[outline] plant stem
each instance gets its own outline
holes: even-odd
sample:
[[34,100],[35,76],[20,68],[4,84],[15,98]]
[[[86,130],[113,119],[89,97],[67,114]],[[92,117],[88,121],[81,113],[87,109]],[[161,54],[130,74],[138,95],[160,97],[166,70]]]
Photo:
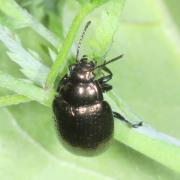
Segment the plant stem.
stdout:
[[65,65],[66,58],[71,47],[73,43],[76,36],[76,34],[85,16],[99,5],[101,4],[99,3],[88,3],[82,7],[77,15],[74,19],[71,26],[66,38],[62,46],[62,47],[59,52],[57,58],[55,62],[52,66],[47,78],[46,83],[46,88],[52,88],[55,80],[58,75],[59,71],[60,73],[60,68],[63,69]]
[[12,105],[28,102],[32,100],[30,99],[29,98],[22,95],[9,95],[5,96],[1,96],[0,99],[0,107],[3,107]]

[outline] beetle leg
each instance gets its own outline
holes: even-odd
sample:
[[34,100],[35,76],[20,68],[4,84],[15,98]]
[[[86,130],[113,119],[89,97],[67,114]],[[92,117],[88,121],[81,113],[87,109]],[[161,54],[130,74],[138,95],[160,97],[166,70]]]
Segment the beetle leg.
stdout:
[[59,92],[61,86],[67,82],[68,76],[66,73],[65,75],[61,80],[58,85],[57,92]]
[[134,128],[136,128],[143,125],[143,122],[136,123],[134,124],[129,121],[126,119],[120,114],[116,112],[113,112],[113,117],[114,117],[120,120],[125,122],[130,126]]
[[102,84],[101,83],[101,88],[103,92],[106,92],[112,90],[112,86],[108,84],[104,84],[106,83]]
[[104,76],[99,79],[98,80],[99,83],[102,84],[103,84],[107,82],[112,79],[112,75],[113,75],[111,71],[105,66],[102,66],[102,68],[104,71],[108,73],[108,75],[106,76]]

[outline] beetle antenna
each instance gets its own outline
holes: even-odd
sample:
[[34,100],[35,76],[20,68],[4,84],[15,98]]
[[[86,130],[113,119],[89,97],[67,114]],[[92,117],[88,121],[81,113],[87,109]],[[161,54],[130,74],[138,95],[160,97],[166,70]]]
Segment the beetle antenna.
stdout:
[[100,68],[104,66],[117,60],[123,57],[123,54],[121,54],[121,55],[114,58],[108,61],[104,61],[104,63],[95,67],[93,70],[98,69],[96,68]]
[[88,21],[85,26],[82,34],[78,44],[76,58],[76,62],[78,62],[79,53],[82,41],[86,32],[88,28],[91,23],[91,21]]

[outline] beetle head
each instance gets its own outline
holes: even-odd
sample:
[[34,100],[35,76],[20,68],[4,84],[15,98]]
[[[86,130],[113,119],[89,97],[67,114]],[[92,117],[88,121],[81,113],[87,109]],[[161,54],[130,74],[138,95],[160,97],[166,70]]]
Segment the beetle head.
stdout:
[[80,60],[79,62],[71,66],[70,70],[70,74],[73,79],[77,81],[84,82],[89,82],[94,80],[95,76],[94,72],[93,74],[93,69],[95,68],[96,64],[94,61],[88,61],[88,59],[86,55],[84,55]]

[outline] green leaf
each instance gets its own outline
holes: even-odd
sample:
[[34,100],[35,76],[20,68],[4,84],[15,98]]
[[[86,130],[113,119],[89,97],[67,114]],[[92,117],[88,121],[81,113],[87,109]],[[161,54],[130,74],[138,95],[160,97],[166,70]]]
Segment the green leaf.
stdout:
[[[81,56],[85,54],[90,58],[95,58],[98,62],[99,60],[103,61],[106,56],[108,52],[109,52],[113,42],[114,35],[120,23],[119,21],[121,18],[120,16],[122,12],[122,8],[124,4],[124,0],[113,0],[109,2],[102,5],[97,8],[86,17],[83,24],[81,25],[81,29],[83,29],[85,25],[88,21],[91,21],[91,24],[88,29],[83,40],[80,51]],[[76,11],[73,12],[73,9],[77,9],[78,7],[76,3],[68,2],[66,3],[63,19],[64,24],[63,25],[65,30],[69,28],[69,23],[67,23],[67,18],[71,21],[75,15]],[[77,35],[76,40],[73,45],[72,52],[72,53],[75,58],[77,49],[77,44],[79,40],[82,33],[82,30],[78,32],[78,37]],[[66,15],[68,11],[68,18]],[[100,3],[102,1],[96,1]],[[121,52],[116,55],[116,56],[120,54]]]
[[1,25],[0,26],[0,39],[8,49],[9,50],[8,54],[11,60],[18,64],[22,69],[21,70],[25,76],[41,85],[43,87],[48,73],[49,72],[49,68],[44,65],[40,62],[41,60],[38,54],[34,52],[31,49],[29,52],[23,48],[21,42],[17,36],[11,33],[11,32],[8,28]]
[[[179,178],[178,174],[147,158],[141,154],[122,144],[118,140],[113,141],[112,146],[104,153],[99,156],[89,158],[77,156],[70,153],[64,149],[58,140],[54,127],[54,123],[51,112],[50,110],[35,103],[28,103],[30,104],[25,104],[15,107],[9,108],[9,111],[1,108],[0,112],[2,119],[0,129],[2,139],[0,139],[5,148],[1,148],[0,153],[4,155],[0,157],[1,162],[0,167],[4,169],[1,173],[1,177],[7,179],[11,179],[12,177],[6,165],[9,164],[13,167],[12,162],[17,166],[11,170],[14,175],[15,173],[14,179],[20,179],[26,175],[30,179],[36,178],[39,179],[90,179],[119,179],[123,178],[136,179],[146,179],[150,180],[157,177],[164,180],[175,179]],[[21,171],[23,167],[24,171]]]
[[[121,18],[120,26],[116,31],[111,49],[108,54],[108,57],[113,57],[123,52],[125,54],[124,61],[114,63],[109,66],[114,75],[111,82],[114,88],[113,94],[109,94],[106,98],[112,106],[113,110],[119,111],[132,121],[138,121],[141,119],[133,113],[131,109],[145,118],[145,123],[150,124],[154,129],[158,129],[166,134],[160,133],[146,126],[138,129],[129,129],[125,124],[115,121],[115,138],[109,150],[99,156],[90,158],[76,156],[67,152],[58,141],[55,131],[51,110],[34,102],[0,110],[0,142],[3,146],[0,149],[0,168],[4,170],[0,172],[0,177],[7,179],[22,179],[27,176],[30,179],[99,179],[145,179],[150,180],[157,179],[168,180],[173,179],[178,180],[180,176],[176,171],[179,171],[179,141],[166,135],[170,134],[176,137],[180,137],[179,130],[179,105],[180,101],[179,96],[179,44],[177,43],[178,31],[174,34],[171,30],[172,26],[168,26],[166,18],[170,19],[170,14],[164,13],[164,6],[157,4],[161,1],[126,1],[124,12]],[[102,38],[102,49],[107,49],[110,41],[106,41]],[[98,30],[94,36],[97,37],[102,35]],[[106,27],[107,33],[110,25],[104,26],[102,21],[102,28]],[[112,22],[116,22],[116,17],[112,14]],[[91,52],[88,42],[86,49]],[[126,100],[125,104],[119,96]],[[173,29],[176,29],[176,24],[173,24]],[[101,28],[101,21],[97,26]],[[104,13],[102,9],[98,10],[102,13]],[[110,34],[110,40],[114,33]],[[126,104],[132,107],[130,110]],[[72,12],[78,9],[71,9]],[[92,26],[91,29],[97,29]],[[97,52],[102,56],[99,50]],[[1,60],[0,64],[5,61]],[[66,15],[70,12],[66,11]],[[94,38],[94,45],[96,38]]]
[[88,3],[83,6],[82,7],[77,14],[73,20],[71,27],[63,44],[59,52],[56,60],[52,66],[48,75],[46,83],[46,87],[48,88],[48,87],[52,88],[57,77],[60,71],[60,66],[62,70],[66,64],[65,65],[66,59],[67,57],[70,49],[76,36],[75,36],[80,27],[81,23],[85,17],[87,15],[96,8],[104,2],[105,1],[100,2],[102,1],[95,2],[97,1],[93,1],[90,3]]
[[[143,123],[143,126],[138,128],[138,129],[135,128],[133,129],[126,126],[123,126],[118,122],[117,121],[115,126],[116,128],[115,138],[116,138],[121,142],[129,146],[147,156],[153,159],[167,167],[178,172],[180,172],[179,168],[180,164],[180,141],[177,139],[167,135],[159,132],[149,126],[145,123]],[[117,110],[117,112],[120,106],[121,110],[120,113],[127,119],[133,123],[136,123],[142,119],[137,115],[130,109],[126,103],[124,103],[120,96],[116,95],[114,92],[110,94],[110,97],[106,97],[109,102],[113,100],[114,100],[115,103],[111,103],[113,110]]]
[[49,31],[40,23],[33,17],[24,9],[19,6],[16,2],[17,1],[12,0],[8,0],[4,1],[5,0],[0,0],[0,10],[9,17],[13,19],[15,22],[16,29],[17,28],[27,27],[29,26],[43,37],[47,39],[47,41],[51,43],[54,47],[57,47],[59,44],[58,38],[51,32]]
[[[109,56],[116,54],[121,50],[124,54],[124,61],[112,64],[111,68],[113,69],[114,75],[112,82],[114,86],[114,92],[119,95],[124,99],[125,99],[127,104],[132,107],[134,111],[144,117],[145,121],[153,127],[160,131],[168,134],[180,139],[179,128],[179,110],[178,106],[180,102],[179,91],[179,83],[180,78],[179,73],[179,61],[180,53],[179,49],[180,45],[178,41],[179,33],[174,22],[172,20],[170,14],[167,14],[165,4],[153,2],[149,3],[142,1],[144,8],[142,13],[140,10],[138,4],[127,1],[124,11],[121,24],[114,39],[115,39],[111,52]],[[146,14],[146,16],[142,15]]]
[[[113,44],[114,34],[115,34],[120,23],[119,21],[121,18],[122,8],[124,4],[124,0],[113,0],[105,4],[99,8],[94,11],[91,15],[86,18],[88,21],[88,19],[92,21],[92,25],[89,29],[90,32],[88,33],[87,34],[82,46],[81,47],[82,54],[88,54],[89,57],[98,60],[104,61],[104,59],[109,51],[111,50],[112,42]],[[114,55],[115,56],[122,54],[121,50],[118,54]]]
[[57,56],[57,54],[50,48],[48,48],[49,55],[52,61],[54,62],[56,60]]
[[20,95],[10,95],[8,96],[0,96],[0,107],[3,107],[12,105],[28,102],[32,100],[24,96]]
[[[21,79],[17,79],[11,76],[0,71],[0,87],[3,87],[15,92],[21,95],[27,96],[28,97],[33,100],[38,101],[38,102],[49,106],[52,100],[53,95],[54,97],[54,92],[46,91],[34,85],[33,84]],[[49,99],[50,98],[52,99]]]

